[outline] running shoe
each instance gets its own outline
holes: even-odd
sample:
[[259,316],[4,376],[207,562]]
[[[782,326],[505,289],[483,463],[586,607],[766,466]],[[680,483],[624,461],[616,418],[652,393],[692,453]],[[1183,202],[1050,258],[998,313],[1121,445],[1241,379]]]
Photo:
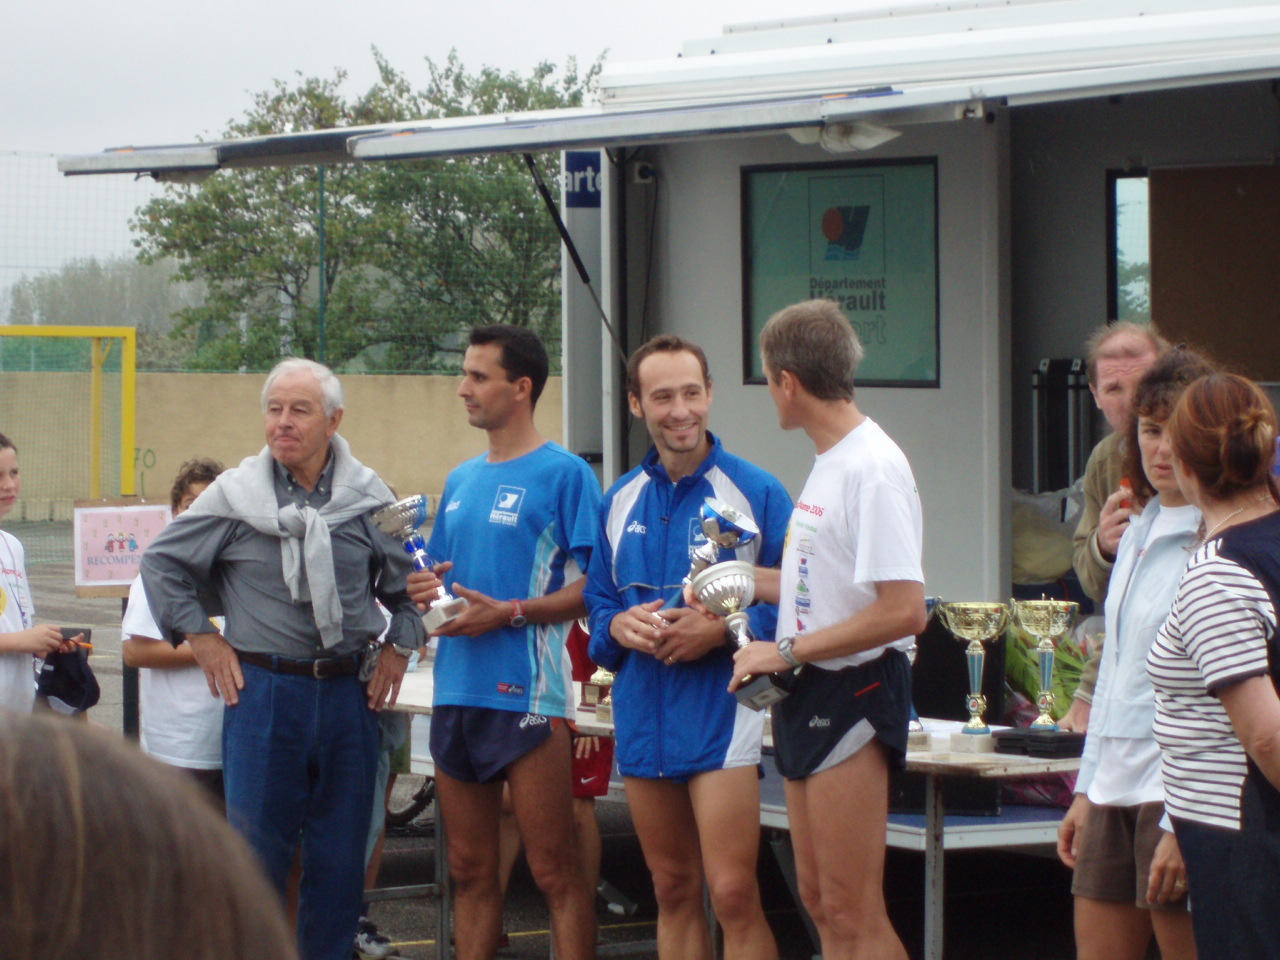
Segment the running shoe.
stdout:
[[361,916],[358,922],[357,932],[353,944],[355,956],[364,960],[383,960],[391,955],[393,951],[392,943],[389,938],[379,932],[375,924],[366,917]]

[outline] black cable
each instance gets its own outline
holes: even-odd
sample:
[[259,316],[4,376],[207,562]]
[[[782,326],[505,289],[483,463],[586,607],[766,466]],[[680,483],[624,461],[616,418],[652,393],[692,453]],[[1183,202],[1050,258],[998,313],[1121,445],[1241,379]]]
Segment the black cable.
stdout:
[[531,153],[525,152],[523,156],[545,205],[556,226],[561,238],[582,281],[588,290],[603,322],[617,350],[624,367],[627,362],[626,353],[597,295],[588,272],[577,250],[576,246],[561,217],[557,206],[543,180]]

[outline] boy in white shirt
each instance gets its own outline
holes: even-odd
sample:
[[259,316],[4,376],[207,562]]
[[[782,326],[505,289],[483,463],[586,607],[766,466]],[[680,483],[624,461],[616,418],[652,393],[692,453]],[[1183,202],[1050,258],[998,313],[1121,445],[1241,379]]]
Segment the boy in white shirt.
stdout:
[[[35,622],[34,609],[25,568],[25,556],[22,544],[10,534],[0,530],[0,707],[27,713],[31,712],[35,690],[32,655],[42,658],[61,648],[63,641],[59,627]],[[16,446],[11,440],[0,432],[0,521],[15,508],[21,487]]]
[[[156,627],[139,577],[132,585],[122,624],[124,664],[140,669],[141,746],[158,760],[187,770],[214,795],[220,804],[223,798],[222,741],[223,701],[210,693],[208,683],[187,642],[175,647],[159,638],[161,631]],[[171,505],[175,516],[182,514],[222,471],[220,463],[201,457],[182,464],[171,491]]]
[[774,706],[773,727],[778,768],[786,778],[786,795],[802,898],[820,933],[823,956],[907,959],[907,955],[888,918],[882,894],[889,770],[905,760],[911,677],[904,650],[925,625],[921,506],[910,467],[900,449],[854,402],[854,372],[864,352],[853,329],[833,300],[810,300],[786,308],[771,318],[760,335],[764,368],[782,429],[802,428],[816,445],[815,465],[794,508],[780,570],[757,569],[756,599],[779,603],[777,643],[754,642],[736,654],[733,689],[747,677],[799,668],[790,696]]

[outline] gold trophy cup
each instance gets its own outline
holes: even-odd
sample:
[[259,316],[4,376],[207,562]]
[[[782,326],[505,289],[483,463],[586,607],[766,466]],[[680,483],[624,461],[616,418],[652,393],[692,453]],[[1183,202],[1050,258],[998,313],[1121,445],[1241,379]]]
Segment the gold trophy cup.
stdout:
[[1041,713],[1030,726],[1032,730],[1056,731],[1058,727],[1051,714],[1055,699],[1052,688],[1056,641],[1068,632],[1074,623],[1078,609],[1077,602],[1042,599],[1038,600],[1013,600],[1012,604],[1015,620],[1028,633],[1037,638],[1038,642],[1036,647],[1040,676],[1040,692],[1036,701]]
[[597,667],[590,679],[583,684],[583,692],[582,701],[584,706],[593,707],[598,720],[608,723],[613,723],[612,702],[612,686],[614,682],[615,675],[603,667]]
[[985,660],[984,643],[998,638],[1008,624],[1009,608],[1005,604],[993,602],[947,602],[939,605],[939,612],[948,630],[961,642],[967,642],[966,654],[969,682],[969,691],[966,702],[970,716],[961,733],[952,737],[952,750],[966,752],[984,752],[995,748],[990,739],[990,728],[982,717],[988,703],[982,692],[982,679]]

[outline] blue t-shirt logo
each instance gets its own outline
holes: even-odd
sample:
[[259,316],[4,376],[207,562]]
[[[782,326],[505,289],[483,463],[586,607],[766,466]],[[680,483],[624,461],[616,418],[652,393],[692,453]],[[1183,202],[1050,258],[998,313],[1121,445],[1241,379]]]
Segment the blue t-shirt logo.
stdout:
[[500,485],[489,518],[490,522],[511,526],[516,526],[518,522],[520,509],[526,492],[524,488],[505,485]]

